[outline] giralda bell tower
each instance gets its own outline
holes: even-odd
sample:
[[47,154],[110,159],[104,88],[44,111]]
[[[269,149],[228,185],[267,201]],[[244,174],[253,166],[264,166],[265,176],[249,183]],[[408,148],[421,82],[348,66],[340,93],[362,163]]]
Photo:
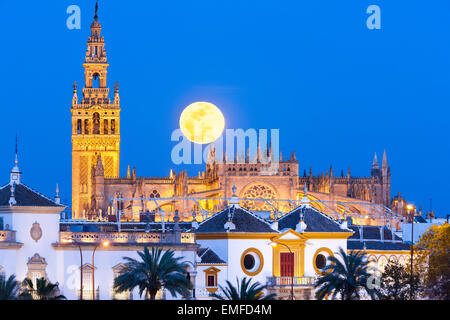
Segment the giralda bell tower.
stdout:
[[101,34],[101,26],[97,14],[98,5],[96,4],[94,20],[91,25],[91,34],[88,38],[85,62],[83,66],[85,70],[85,84],[82,90],[82,98],[79,104],[77,94],[77,84],[74,82],[71,112],[72,116],[72,218],[81,218],[89,213],[92,199],[92,177],[93,169],[96,165],[99,157],[103,165],[105,177],[119,176],[120,132],[120,102],[118,86],[116,82],[113,102],[109,97],[109,89],[107,85],[107,70],[108,66],[105,48],[104,38]]

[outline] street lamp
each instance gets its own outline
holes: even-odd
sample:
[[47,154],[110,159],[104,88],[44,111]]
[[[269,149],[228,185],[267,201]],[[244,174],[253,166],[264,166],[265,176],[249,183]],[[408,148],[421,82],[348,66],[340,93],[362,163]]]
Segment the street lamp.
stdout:
[[[291,280],[291,287],[290,300],[294,300],[294,265],[292,265]],[[272,237],[271,240],[270,245],[275,248],[278,244],[285,246],[289,251],[292,256],[292,252],[289,246],[283,243],[275,241],[274,238],[276,237]]]
[[95,270],[94,257],[96,249],[101,245],[104,247],[108,247],[110,243],[109,241],[105,240],[98,243],[96,244],[93,251],[92,258],[92,300],[95,300]]
[[82,252],[80,244],[72,239],[63,239],[62,242],[65,243],[73,243],[78,246],[80,254],[80,300],[83,300],[83,261]]
[[413,206],[410,204],[408,204],[407,207],[408,212],[411,218],[411,245],[410,250],[411,248],[411,255],[410,259],[411,267],[410,274],[411,272],[410,289],[410,298],[412,301],[413,297],[413,254],[414,250],[413,247],[414,243],[413,238],[414,216]]

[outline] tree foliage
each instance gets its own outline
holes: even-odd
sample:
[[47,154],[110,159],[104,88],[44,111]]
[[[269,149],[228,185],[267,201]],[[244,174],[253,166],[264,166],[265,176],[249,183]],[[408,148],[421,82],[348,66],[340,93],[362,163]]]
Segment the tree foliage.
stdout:
[[24,287],[23,291],[20,295],[21,299],[46,300],[64,300],[67,298],[59,293],[58,283],[54,284],[48,281],[44,278],[36,279],[35,285],[32,280],[26,277],[23,283]]
[[219,286],[219,290],[223,295],[215,293],[209,295],[216,300],[273,300],[276,295],[272,294],[266,295],[262,292],[268,287],[257,282],[251,283],[252,279],[246,277],[242,278],[240,284],[238,278],[236,279],[237,287],[233,286],[228,280],[226,282],[227,286],[225,287]]
[[371,275],[368,271],[368,261],[364,253],[360,251],[353,251],[347,254],[342,248],[339,248],[338,257],[329,256],[327,265],[324,269],[324,274],[315,282],[316,293],[316,297],[321,300],[329,296],[332,300],[339,296],[343,300],[359,300],[362,294],[367,293],[373,300],[377,295],[376,289],[371,289],[368,285]]
[[20,285],[16,279],[14,274],[9,276],[7,280],[5,275],[4,273],[0,273],[0,300],[14,300],[18,298],[19,293],[20,289]]
[[423,275],[423,280],[425,288],[425,294],[430,298],[435,299],[450,300],[450,225],[446,222],[444,225],[438,226],[434,225],[421,236],[414,248],[415,251],[416,267],[419,273]]
[[136,260],[129,257],[122,257],[125,261],[124,266],[119,275],[114,281],[114,289],[118,293],[132,290],[137,287],[141,296],[143,295],[151,300],[155,300],[156,294],[161,288],[165,288],[173,295],[180,294],[185,297],[190,296],[190,290],[192,285],[187,277],[186,269],[188,264],[179,262],[183,257],[174,257],[174,250],[168,250],[163,253],[160,248],[156,249],[152,247],[151,254],[146,246],[145,247],[143,252],[137,252],[141,260]]
[[[402,265],[396,261],[390,261],[385,267],[381,277],[381,281],[380,298],[386,300],[401,300],[416,299],[420,293],[421,287],[419,274],[414,271],[411,278],[410,265]],[[411,285],[412,287],[412,293],[411,290]]]

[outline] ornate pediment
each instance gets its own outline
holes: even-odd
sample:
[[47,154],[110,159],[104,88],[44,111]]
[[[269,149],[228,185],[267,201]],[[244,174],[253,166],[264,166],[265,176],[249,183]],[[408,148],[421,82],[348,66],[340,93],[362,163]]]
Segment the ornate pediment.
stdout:
[[42,257],[37,253],[36,252],[33,256],[28,259],[27,265],[44,265],[44,268],[47,264],[45,258]]

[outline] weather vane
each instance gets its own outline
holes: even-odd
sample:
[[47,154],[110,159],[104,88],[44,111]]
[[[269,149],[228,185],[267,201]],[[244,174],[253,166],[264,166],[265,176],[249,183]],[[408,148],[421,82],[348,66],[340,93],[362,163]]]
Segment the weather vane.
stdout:
[[96,1],[95,10],[95,14],[94,19],[97,20],[98,16],[97,17],[98,5],[98,1]]

